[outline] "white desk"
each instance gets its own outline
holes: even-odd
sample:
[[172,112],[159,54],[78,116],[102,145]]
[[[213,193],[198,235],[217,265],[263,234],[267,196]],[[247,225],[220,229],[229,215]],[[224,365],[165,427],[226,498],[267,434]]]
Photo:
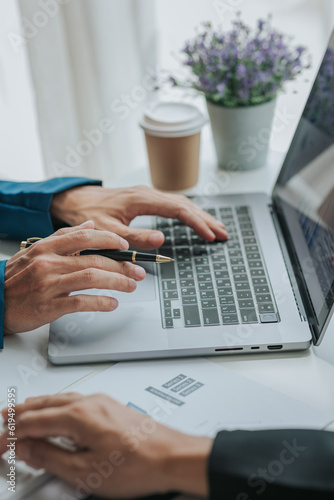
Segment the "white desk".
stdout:
[[[333,415],[334,419],[334,323],[332,320],[322,347],[298,353],[267,354],[261,355],[238,355],[210,358],[211,360],[223,365],[267,386]],[[0,367],[2,380],[6,380],[6,385],[12,384],[14,379],[19,391],[19,400],[27,396],[73,389],[75,382],[102,369],[107,365],[100,365],[81,367],[53,367],[45,361],[45,356],[48,339],[48,327],[43,327],[35,331],[5,339],[5,349],[1,354]],[[253,172],[235,173],[216,172],[214,165],[202,165],[199,185],[190,193],[210,194],[252,191],[263,191],[269,193],[274,183],[282,159],[280,154],[271,153],[268,167]],[[59,500],[61,491],[71,492],[69,487],[56,480],[27,499],[41,500],[45,498]],[[142,169],[116,183],[120,186],[127,186],[139,184],[150,184],[148,169]],[[6,242],[0,242],[0,258],[12,255],[17,249],[17,244]],[[27,367],[28,372],[21,369]],[[21,373],[29,373],[26,377]]]

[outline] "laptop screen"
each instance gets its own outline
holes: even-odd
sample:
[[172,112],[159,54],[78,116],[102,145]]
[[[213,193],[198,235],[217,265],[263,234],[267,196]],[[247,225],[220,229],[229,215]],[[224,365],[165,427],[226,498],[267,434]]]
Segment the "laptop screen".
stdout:
[[297,275],[306,300],[309,319],[313,326],[314,333],[318,340],[330,317],[334,294],[334,33],[323,60],[290,148],[273,192],[273,201],[281,223],[289,250],[297,269]]

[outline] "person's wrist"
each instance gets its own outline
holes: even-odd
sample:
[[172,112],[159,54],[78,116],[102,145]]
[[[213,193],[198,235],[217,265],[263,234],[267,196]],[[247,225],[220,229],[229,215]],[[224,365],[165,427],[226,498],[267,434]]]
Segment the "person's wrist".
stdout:
[[54,223],[58,225],[64,223],[72,226],[77,224],[77,221],[75,217],[77,209],[77,203],[78,191],[84,187],[80,186],[78,187],[74,187],[64,191],[54,194],[51,202],[50,209],[50,214]]
[[54,223],[58,225],[62,223],[72,226],[78,225],[90,218],[93,210],[96,209],[97,201],[96,202],[97,194],[100,198],[102,186],[97,186],[86,185],[82,186],[76,186],[61,192],[54,194],[50,207],[50,214]]
[[199,437],[179,434],[175,440],[170,440],[166,446],[166,450],[161,463],[162,474],[166,483],[166,489],[169,491],[176,491],[205,497],[209,496],[208,464],[211,451],[213,444],[213,439],[206,437]]
[[69,190],[63,191],[59,193],[54,194],[51,202],[50,209],[50,214],[54,222],[59,223],[65,223],[70,224],[66,219],[68,216],[68,203],[69,193],[72,189]]

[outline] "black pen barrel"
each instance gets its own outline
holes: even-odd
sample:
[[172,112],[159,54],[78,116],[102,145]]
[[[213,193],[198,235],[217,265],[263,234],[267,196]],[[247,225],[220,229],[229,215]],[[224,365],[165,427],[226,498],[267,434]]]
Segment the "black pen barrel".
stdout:
[[132,251],[125,251],[102,249],[96,250],[98,249],[88,249],[83,251],[82,252],[81,250],[80,255],[98,255],[106,257],[112,259],[116,261],[132,261],[132,257],[133,253]]
[[128,261],[132,262],[141,261],[147,261],[151,262],[156,260],[156,255],[152,254],[135,252],[136,251],[128,251],[110,250],[106,249],[106,250],[101,249],[97,250],[91,249],[80,252],[80,255],[100,255],[105,257],[110,258],[116,261]]
[[156,256],[157,255],[153,254],[138,252],[134,252],[135,254],[135,261],[142,262],[156,262]]
[[[80,252],[73,254],[73,256],[88,255],[98,255],[106,257],[116,261],[144,262],[168,263],[174,260],[169,257],[148,253],[137,252],[137,251],[109,249],[87,249]],[[32,245],[35,241],[43,239],[35,237],[33,238],[28,238],[27,241],[22,241],[20,246],[20,250],[27,248]]]

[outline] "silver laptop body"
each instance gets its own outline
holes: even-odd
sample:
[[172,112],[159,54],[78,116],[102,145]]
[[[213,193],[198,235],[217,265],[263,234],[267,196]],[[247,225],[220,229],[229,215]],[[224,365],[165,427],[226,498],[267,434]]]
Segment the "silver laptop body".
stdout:
[[209,197],[195,197],[193,201],[226,223],[230,236],[227,242],[204,243],[191,229],[176,221],[157,218],[141,218],[141,227],[157,227],[165,232],[166,240],[159,253],[174,257],[175,264],[145,265],[148,275],[133,294],[95,290],[86,292],[113,296],[119,300],[118,310],[108,313],[79,313],[67,315],[50,325],[49,358],[55,364],[94,362],[242,353],[277,352],[301,350],[320,343],[333,312],[334,252],[334,80],[333,59],[334,37],[332,37],[271,197],[260,193]]

